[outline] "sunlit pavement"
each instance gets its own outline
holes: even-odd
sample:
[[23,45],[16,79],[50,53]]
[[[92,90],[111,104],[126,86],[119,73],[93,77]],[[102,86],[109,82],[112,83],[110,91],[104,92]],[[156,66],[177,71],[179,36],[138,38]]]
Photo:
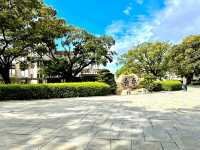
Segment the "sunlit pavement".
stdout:
[[123,96],[115,96],[80,98],[61,99],[32,101],[18,101],[0,102],[0,150],[16,149],[17,150],[35,150],[39,149],[44,150],[90,150],[200,150],[200,88],[189,88],[188,92],[178,91],[180,92],[167,92],[141,95]]

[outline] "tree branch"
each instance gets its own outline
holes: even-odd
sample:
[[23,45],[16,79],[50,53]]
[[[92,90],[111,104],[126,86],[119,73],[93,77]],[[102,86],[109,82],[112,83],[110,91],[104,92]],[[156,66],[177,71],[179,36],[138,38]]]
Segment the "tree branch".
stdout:
[[3,39],[5,43],[5,45],[3,47],[1,53],[0,51],[0,55],[2,55],[7,47],[9,43],[10,42],[6,39],[5,30],[1,24],[1,28]]
[[92,60],[88,63],[87,63],[84,65],[80,67],[75,71],[74,76],[77,76],[84,68],[88,66],[94,62],[94,59]]

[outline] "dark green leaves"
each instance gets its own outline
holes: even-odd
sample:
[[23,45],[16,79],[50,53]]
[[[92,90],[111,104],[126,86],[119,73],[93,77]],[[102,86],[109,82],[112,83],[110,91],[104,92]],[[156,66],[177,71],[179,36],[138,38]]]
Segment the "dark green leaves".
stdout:
[[145,43],[141,44],[130,50],[120,58],[120,62],[125,65],[123,68],[123,72],[127,73],[131,71],[132,69],[133,73],[142,74],[152,74],[156,77],[159,78],[164,77],[167,68],[166,67],[164,59],[165,56],[167,51],[169,50],[170,46],[168,43],[160,42],[157,42],[153,43]]

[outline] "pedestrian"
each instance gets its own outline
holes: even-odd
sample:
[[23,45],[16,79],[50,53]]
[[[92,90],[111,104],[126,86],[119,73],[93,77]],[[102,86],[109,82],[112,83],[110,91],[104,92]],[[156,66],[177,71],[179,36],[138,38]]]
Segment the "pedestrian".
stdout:
[[185,77],[183,77],[183,84],[182,84],[184,92],[185,91],[187,91],[187,78]]

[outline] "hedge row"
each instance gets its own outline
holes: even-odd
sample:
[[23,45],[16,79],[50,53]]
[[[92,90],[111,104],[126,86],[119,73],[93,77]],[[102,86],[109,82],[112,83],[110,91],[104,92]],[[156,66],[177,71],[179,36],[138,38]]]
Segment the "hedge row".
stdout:
[[182,89],[182,83],[180,81],[176,80],[166,80],[164,81],[155,81],[155,87],[154,91],[177,91]]
[[79,82],[75,83],[61,83],[41,84],[12,84],[8,85],[2,84],[0,86],[0,100],[22,100],[39,99],[60,98],[78,97],[95,96],[99,96],[108,95],[112,94],[113,90],[112,89],[108,84],[100,82]]

